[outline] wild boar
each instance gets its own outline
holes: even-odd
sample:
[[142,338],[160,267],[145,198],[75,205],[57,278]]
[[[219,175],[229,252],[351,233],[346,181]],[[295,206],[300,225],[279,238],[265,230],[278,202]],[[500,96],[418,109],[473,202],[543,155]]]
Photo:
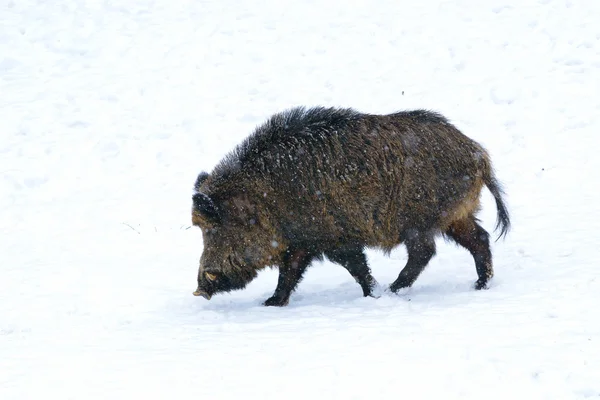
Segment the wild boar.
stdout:
[[278,283],[273,295],[263,303],[268,306],[285,306],[310,263],[324,256],[347,269],[361,287],[364,296],[370,296],[377,282],[373,278],[364,252],[366,248],[381,249],[388,255],[400,243],[407,247],[408,260],[396,279],[388,288],[393,292],[412,285],[436,252],[435,238],[442,235],[468,250],[473,256],[478,278],[474,285],[475,289],[485,289],[494,273],[488,232],[479,224],[475,215],[479,211],[481,189],[485,185],[494,197],[497,209],[496,229],[500,228],[499,239],[509,231],[510,221],[501,186],[495,177],[489,155],[483,147],[463,134],[441,114],[426,110],[404,111],[386,115],[365,114],[349,108],[297,107],[274,115],[259,127],[220,162],[211,173],[201,172],[195,182],[191,221],[202,230],[204,249],[201,255],[195,294],[209,299],[215,294],[244,288],[265,267],[279,267]]

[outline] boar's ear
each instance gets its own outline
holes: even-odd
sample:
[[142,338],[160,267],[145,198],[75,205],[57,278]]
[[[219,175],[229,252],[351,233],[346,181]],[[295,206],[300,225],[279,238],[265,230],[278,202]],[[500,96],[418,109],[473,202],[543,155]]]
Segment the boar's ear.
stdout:
[[[220,216],[217,208],[211,198],[205,194],[201,193],[197,193],[193,195],[193,218],[197,218],[213,223],[219,222]],[[195,225],[197,223],[194,221]]]
[[209,177],[209,174],[205,172],[201,172],[198,176],[195,182],[194,186],[194,190],[197,192],[199,191],[200,187],[205,180]]

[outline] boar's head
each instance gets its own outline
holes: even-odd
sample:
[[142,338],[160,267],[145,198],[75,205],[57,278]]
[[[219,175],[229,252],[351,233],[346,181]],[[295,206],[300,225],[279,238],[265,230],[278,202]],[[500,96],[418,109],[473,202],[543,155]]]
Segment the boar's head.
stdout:
[[202,230],[204,249],[200,259],[198,275],[198,286],[194,294],[209,299],[216,293],[242,289],[257,276],[258,270],[278,263],[281,258],[285,248],[283,241],[272,226],[267,216],[244,194],[229,197],[225,200],[221,199],[217,201],[206,194],[198,192],[193,195],[192,222]]

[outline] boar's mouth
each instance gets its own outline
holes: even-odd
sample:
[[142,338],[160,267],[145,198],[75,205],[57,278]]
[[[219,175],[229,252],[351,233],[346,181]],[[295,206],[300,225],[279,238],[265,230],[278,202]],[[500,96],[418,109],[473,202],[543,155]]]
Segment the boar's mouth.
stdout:
[[198,284],[197,288],[193,293],[194,296],[201,296],[208,300],[210,300],[214,294],[231,292],[231,291],[243,289],[251,281],[257,276],[257,271],[252,268],[248,268],[235,271],[232,273],[225,274],[221,272],[214,272],[215,276],[214,279],[210,280],[206,277],[205,270],[198,280]]
[[210,300],[212,296],[213,295],[211,295],[204,291],[199,288],[197,288],[193,293],[194,296],[200,296],[206,299],[206,300]]

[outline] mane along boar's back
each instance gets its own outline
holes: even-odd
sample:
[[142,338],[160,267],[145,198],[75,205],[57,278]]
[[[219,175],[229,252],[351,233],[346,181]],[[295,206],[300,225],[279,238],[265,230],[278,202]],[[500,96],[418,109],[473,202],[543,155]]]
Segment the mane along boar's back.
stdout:
[[477,222],[475,215],[480,209],[479,200],[482,187],[486,185],[496,200],[500,236],[506,235],[510,226],[509,215],[502,198],[502,190],[494,175],[488,153],[483,147],[463,134],[439,113],[422,110],[408,111],[385,115],[364,114],[351,109],[297,107],[273,116],[219,163],[210,174],[202,172],[196,181],[192,212],[193,223],[203,229],[204,249],[199,268],[197,294],[209,298],[215,293],[243,288],[265,266],[279,266],[280,276],[274,295],[266,301],[267,305],[285,305],[309,264],[323,255],[346,268],[361,286],[365,296],[370,296],[376,283],[367,264],[364,248],[380,248],[387,253],[403,242],[408,250],[408,262],[389,288],[395,292],[401,288],[411,286],[435,253],[435,237],[442,234],[469,250],[473,255],[478,275],[476,289],[485,288],[493,274],[488,234]]

